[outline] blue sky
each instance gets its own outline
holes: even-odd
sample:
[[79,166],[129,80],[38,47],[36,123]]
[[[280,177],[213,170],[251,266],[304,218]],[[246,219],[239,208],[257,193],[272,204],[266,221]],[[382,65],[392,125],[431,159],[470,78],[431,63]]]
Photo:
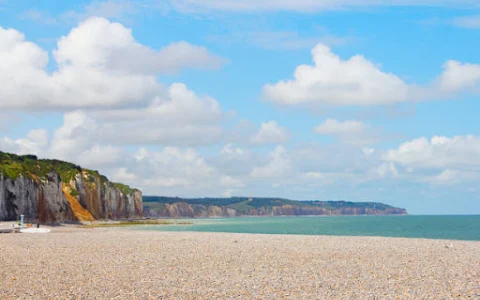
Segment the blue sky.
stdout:
[[220,2],[211,0],[75,1],[42,1],[0,0],[0,138],[0,150],[64,159],[99,170],[111,178],[140,188],[147,194],[188,196],[274,196],[298,199],[325,199],[381,202],[405,207],[413,214],[479,214],[480,210],[478,183],[480,178],[480,125],[478,120],[480,83],[480,7],[476,1],[465,0],[373,1],[342,0],[316,1],[228,0]]

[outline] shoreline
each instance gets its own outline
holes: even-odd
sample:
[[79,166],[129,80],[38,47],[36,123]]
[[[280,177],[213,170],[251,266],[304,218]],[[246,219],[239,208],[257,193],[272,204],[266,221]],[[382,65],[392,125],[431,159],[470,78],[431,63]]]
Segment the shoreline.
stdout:
[[0,275],[4,280],[0,282],[0,299],[67,298],[127,299],[136,298],[146,299],[169,298],[205,299],[218,298],[289,298],[293,299],[330,298],[432,298],[480,297],[480,241],[437,240],[402,238],[227,233],[207,232],[173,232],[149,231],[121,228],[74,228],[70,226],[52,227],[52,232],[48,234],[0,234]]
[[[154,232],[201,233],[220,233],[233,234],[274,235],[299,236],[313,237],[317,236],[324,237],[360,237],[373,238],[377,237],[382,238],[407,239],[433,240],[454,241],[480,242],[480,239],[462,238],[435,237],[388,235],[375,235],[351,234],[299,233],[271,232],[246,232],[224,231],[178,230],[162,230],[163,225],[171,228],[173,226],[194,226],[199,224],[203,221],[207,222],[210,221],[237,219],[249,219],[252,217],[235,217],[233,218],[149,218],[125,220],[102,220],[75,222],[71,222],[55,224],[41,224],[40,228],[48,228],[52,230],[64,228],[71,229],[73,228],[78,229],[113,228],[135,230]],[[8,233],[7,229],[12,229],[12,225],[17,224],[17,222],[11,221],[4,221],[0,223],[0,234],[16,233],[13,231]],[[271,218],[297,218],[298,216],[272,216]],[[159,228],[159,230],[148,230],[149,227],[154,228]],[[31,224],[31,228],[36,228],[36,224]],[[263,217],[254,216],[255,219]],[[346,216],[349,217],[359,217],[357,216]],[[307,216],[299,216],[301,217],[309,217]]]

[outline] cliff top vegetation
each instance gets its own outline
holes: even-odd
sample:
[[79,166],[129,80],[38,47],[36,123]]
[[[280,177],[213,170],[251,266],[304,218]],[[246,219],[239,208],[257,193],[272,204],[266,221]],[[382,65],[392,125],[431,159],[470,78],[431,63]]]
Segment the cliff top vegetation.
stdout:
[[81,174],[86,175],[88,181],[94,182],[99,181],[101,186],[114,186],[120,189],[121,192],[125,194],[131,194],[138,190],[135,190],[124,184],[110,182],[107,178],[95,170],[84,169],[79,166],[72,163],[53,159],[39,159],[34,155],[17,155],[0,151],[0,175],[14,180],[20,176],[29,177],[37,180],[46,180],[49,173],[53,171],[60,176],[62,182],[67,183],[71,181],[76,175]]
[[293,200],[278,198],[259,198],[241,197],[219,198],[192,198],[190,199],[174,197],[152,196],[144,196],[143,198],[145,206],[152,208],[159,208],[166,204],[172,204],[182,202],[192,205],[219,206],[219,207],[223,206],[234,209],[240,212],[246,212],[251,209],[278,207],[288,205],[295,207],[307,208],[318,207],[330,210],[335,210],[344,208],[375,209],[380,211],[398,208],[386,204],[373,202],[328,201],[313,200],[303,201]]

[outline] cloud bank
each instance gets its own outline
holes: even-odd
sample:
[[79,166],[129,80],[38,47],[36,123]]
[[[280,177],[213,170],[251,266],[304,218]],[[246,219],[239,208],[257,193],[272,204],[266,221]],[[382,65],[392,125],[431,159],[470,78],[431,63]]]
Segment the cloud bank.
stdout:
[[312,51],[314,65],[299,65],[294,72],[294,79],[280,81],[274,84],[268,84],[264,86],[263,91],[264,97],[275,103],[283,105],[330,106],[360,106],[383,105],[405,102],[423,101],[447,97],[458,93],[471,91],[476,92],[480,91],[480,65],[459,62],[452,60],[446,62],[443,66],[443,72],[428,85],[420,85],[407,83],[395,74],[382,71],[379,66],[370,61],[361,55],[356,55],[344,61],[328,47],[319,43]]
[[57,67],[53,72],[48,72],[49,57],[48,53],[35,44],[26,40],[23,34],[13,29],[0,29],[0,83],[0,110],[31,110],[105,109],[144,106],[163,93],[166,89],[157,80],[155,75],[176,72],[186,68],[219,68],[224,60],[208,52],[205,48],[184,42],[173,43],[159,50],[155,50],[137,43],[133,38],[131,30],[118,23],[113,23],[103,18],[93,17],[82,22],[65,36],[60,38],[56,49],[53,53]]

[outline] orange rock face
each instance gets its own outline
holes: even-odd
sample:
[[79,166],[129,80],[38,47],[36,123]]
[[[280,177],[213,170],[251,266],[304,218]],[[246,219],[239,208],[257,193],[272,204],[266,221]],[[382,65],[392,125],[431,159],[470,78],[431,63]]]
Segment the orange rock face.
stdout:
[[20,176],[13,180],[9,178],[0,177],[0,221],[7,220],[17,220],[21,214],[30,222],[51,223],[69,221],[90,221],[98,219],[110,219],[137,218],[143,216],[143,200],[141,191],[129,189],[129,194],[107,181],[101,180],[99,176],[93,176],[83,171],[79,173],[68,183],[63,182],[57,172],[51,171],[45,179],[40,179],[36,176]]

